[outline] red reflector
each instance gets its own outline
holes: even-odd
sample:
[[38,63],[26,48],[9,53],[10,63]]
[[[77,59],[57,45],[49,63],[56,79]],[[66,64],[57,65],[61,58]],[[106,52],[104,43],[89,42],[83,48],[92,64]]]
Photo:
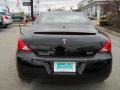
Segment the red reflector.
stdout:
[[99,52],[106,52],[110,53],[111,51],[112,46],[111,43],[110,38],[104,45],[102,49],[101,48]]
[[4,16],[5,19],[10,19],[6,16]]
[[21,51],[26,51],[30,52],[33,51],[29,48],[28,47],[21,38],[20,40],[19,38],[18,43],[18,50]]

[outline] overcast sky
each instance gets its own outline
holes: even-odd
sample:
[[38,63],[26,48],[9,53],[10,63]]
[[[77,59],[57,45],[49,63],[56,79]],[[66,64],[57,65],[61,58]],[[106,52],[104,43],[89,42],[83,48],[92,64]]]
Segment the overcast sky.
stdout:
[[[62,7],[67,7],[76,6],[78,2],[82,1],[81,0],[39,0],[41,2],[40,3],[40,10],[43,11],[41,10],[45,11],[43,10],[50,7],[51,8],[55,8],[59,7],[57,8]],[[10,8],[12,12],[16,12],[17,11],[16,7],[17,8],[16,6],[17,0],[6,0],[8,5]],[[22,3],[22,1],[31,1],[29,0],[19,0],[20,2],[21,10],[24,10],[26,13],[28,11],[28,7],[24,6],[23,8]],[[0,0],[0,5],[5,5],[5,0]],[[39,1],[37,0],[33,0],[35,5],[36,3],[36,1]]]

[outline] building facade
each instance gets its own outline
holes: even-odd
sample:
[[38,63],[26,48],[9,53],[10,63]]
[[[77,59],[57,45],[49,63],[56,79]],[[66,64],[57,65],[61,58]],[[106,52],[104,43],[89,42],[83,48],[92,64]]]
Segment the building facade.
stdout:
[[97,19],[99,19],[104,16],[108,14],[107,10],[111,8],[111,6],[108,6],[113,3],[113,0],[82,0],[78,5],[79,10],[80,10],[86,13],[89,17],[93,17]]

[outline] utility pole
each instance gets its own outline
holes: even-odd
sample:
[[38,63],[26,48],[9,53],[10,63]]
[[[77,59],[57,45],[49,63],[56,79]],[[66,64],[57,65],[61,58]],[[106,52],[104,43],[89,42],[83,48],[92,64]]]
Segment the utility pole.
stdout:
[[40,2],[40,0],[37,0],[36,3],[38,11],[37,13],[39,14],[40,10],[39,6]]
[[6,12],[7,10],[7,0],[5,0]]
[[33,7],[33,0],[31,0],[31,17],[33,21],[34,19],[34,17],[33,12],[34,14]]
[[40,9],[39,4],[40,6],[40,1],[38,0],[38,13],[40,13]]

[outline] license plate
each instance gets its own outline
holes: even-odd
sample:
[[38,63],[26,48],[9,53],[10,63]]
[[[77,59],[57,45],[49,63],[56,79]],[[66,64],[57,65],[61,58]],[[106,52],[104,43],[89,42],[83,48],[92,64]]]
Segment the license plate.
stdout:
[[76,63],[74,62],[54,62],[54,72],[76,72]]

